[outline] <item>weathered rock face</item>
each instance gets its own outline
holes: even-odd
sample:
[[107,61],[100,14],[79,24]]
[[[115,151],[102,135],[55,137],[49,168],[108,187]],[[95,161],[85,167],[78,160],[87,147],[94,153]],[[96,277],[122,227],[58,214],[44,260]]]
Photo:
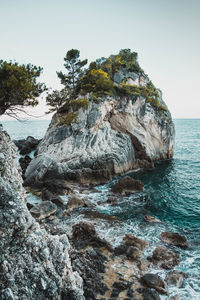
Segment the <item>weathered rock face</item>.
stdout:
[[41,229],[39,225],[30,214],[26,206],[25,199],[25,193],[22,184],[22,178],[18,171],[18,166],[15,160],[16,156],[16,148],[6,133],[0,127],[0,171],[1,175],[0,180],[0,298],[5,300],[30,299],[35,299],[39,300],[48,299],[84,299],[82,287],[82,280],[78,274],[72,271],[71,264],[68,253],[70,246],[66,235],[56,236],[58,235],[50,236],[46,231]]
[[[114,175],[121,174],[130,170],[142,167],[148,168],[152,168],[152,161],[167,159],[173,157],[174,143],[174,126],[171,118],[170,111],[154,106],[141,96],[131,97],[108,96],[101,98],[98,104],[91,100],[87,109],[80,108],[76,120],[70,124],[60,126],[60,120],[66,118],[67,114],[55,114],[45,136],[40,144],[37,151],[38,155],[30,164],[25,174],[26,178],[25,183],[28,185],[39,184],[49,179],[56,178],[74,181],[82,183],[102,183],[108,181]],[[137,83],[141,86],[147,85],[149,81],[148,77],[144,77],[142,83]],[[129,80],[133,79],[135,73],[127,73],[126,79]]]

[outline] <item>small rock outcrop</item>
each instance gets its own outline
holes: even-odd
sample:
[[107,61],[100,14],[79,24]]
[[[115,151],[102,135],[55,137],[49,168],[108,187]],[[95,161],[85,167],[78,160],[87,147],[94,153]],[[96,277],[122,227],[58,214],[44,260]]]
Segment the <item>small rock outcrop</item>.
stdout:
[[126,177],[121,178],[118,182],[114,184],[111,190],[114,193],[122,194],[123,195],[128,193],[132,193],[139,192],[143,190],[143,186],[144,186],[142,182],[134,179],[129,176],[124,176]]
[[[134,58],[131,53],[127,54],[131,57],[126,59],[126,55],[129,51],[124,51],[124,62],[120,65],[114,74],[110,74],[103,63],[98,66],[107,77],[113,88],[105,94],[103,88],[95,96],[93,92],[82,91],[69,107],[65,106],[57,113],[53,117],[50,125],[43,139],[40,143],[37,149],[37,157],[33,159],[26,171],[25,185],[34,185],[54,178],[86,184],[93,184],[104,183],[108,181],[115,175],[139,168],[152,169],[154,161],[162,160],[172,158],[174,149],[174,127],[170,113],[166,105],[163,100],[161,91],[155,88],[145,73],[139,67],[135,59],[131,68],[130,59]],[[111,56],[114,65],[121,53],[117,56]]]
[[152,257],[148,257],[149,260],[159,267],[165,269],[172,269],[174,266],[179,265],[180,261],[180,257],[179,254],[169,250],[161,246],[158,246],[153,252],[153,253]]
[[39,225],[31,215],[26,206],[25,192],[22,186],[22,179],[18,169],[16,147],[11,141],[9,136],[0,127],[0,171],[1,175],[0,180],[0,299],[4,300],[25,299],[31,299],[35,300],[44,299],[68,299],[81,300],[85,299],[83,295],[82,280],[78,273],[72,271],[69,255],[70,244],[66,235],[50,235],[43,229],[41,229]]
[[165,283],[159,275],[155,274],[148,273],[141,277],[141,281],[143,285],[149,287],[149,288],[153,288],[159,292],[161,294],[168,294],[167,290],[166,289],[166,285]]
[[161,237],[162,241],[168,244],[172,245],[185,249],[188,247],[188,243],[186,237],[181,235],[177,233],[166,232],[162,232],[161,235]]

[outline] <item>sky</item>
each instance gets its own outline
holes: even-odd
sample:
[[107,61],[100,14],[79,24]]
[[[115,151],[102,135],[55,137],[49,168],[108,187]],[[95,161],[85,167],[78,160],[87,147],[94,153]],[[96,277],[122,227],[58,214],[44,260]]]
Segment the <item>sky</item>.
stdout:
[[[141,66],[157,88],[161,89],[163,93],[163,98],[170,110],[173,118],[200,118],[200,0],[100,0],[0,0],[0,59],[7,60],[15,60],[20,63],[31,63],[44,68],[40,80],[46,83],[47,87],[54,89],[60,89],[61,87],[55,71],[64,70],[63,59],[67,51],[73,48],[79,49],[82,59],[87,58],[89,62],[101,57],[107,57],[111,54],[117,54],[120,49],[128,48],[138,53],[138,59]],[[45,105],[45,97],[40,99],[40,105],[30,112],[37,116],[42,116],[47,109]]]

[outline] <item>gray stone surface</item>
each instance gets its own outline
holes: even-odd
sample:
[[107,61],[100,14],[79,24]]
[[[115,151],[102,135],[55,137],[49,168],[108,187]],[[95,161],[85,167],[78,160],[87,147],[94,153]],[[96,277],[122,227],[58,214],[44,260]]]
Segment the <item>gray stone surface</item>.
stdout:
[[0,299],[5,300],[23,300],[70,299],[83,300],[82,280],[77,272],[72,271],[71,263],[68,252],[70,248],[70,244],[66,235],[49,235],[33,218],[26,207],[25,192],[22,186],[22,179],[18,170],[18,166],[16,158],[16,147],[11,141],[8,135],[0,129],[0,152],[5,159],[3,165],[1,165],[2,169],[0,180]]

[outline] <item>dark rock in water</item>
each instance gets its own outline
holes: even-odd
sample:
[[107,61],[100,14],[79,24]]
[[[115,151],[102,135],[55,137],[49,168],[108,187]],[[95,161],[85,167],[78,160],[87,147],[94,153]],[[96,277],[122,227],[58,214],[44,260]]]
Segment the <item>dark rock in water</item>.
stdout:
[[45,201],[50,201],[57,205],[58,206],[63,206],[64,204],[64,202],[62,198],[57,195],[54,194],[47,189],[46,188],[42,190],[42,200]]
[[168,285],[173,285],[178,287],[179,288],[183,285],[184,279],[188,277],[186,273],[176,270],[172,270],[174,271],[171,271],[167,274],[166,279]]
[[154,217],[149,215],[145,215],[144,219],[146,222],[153,223],[160,223],[162,222],[158,219]]
[[13,141],[18,148],[20,152],[21,155],[29,154],[30,153],[34,150],[35,150],[39,143],[40,143],[41,139],[35,139],[34,137],[30,136],[29,135],[26,139],[16,140]]
[[82,278],[83,279],[83,283],[84,295],[86,299],[96,300],[97,299],[97,295],[104,295],[105,293],[108,289],[106,285],[103,281],[102,273],[106,272],[105,271],[105,263],[107,259],[98,249],[94,250],[93,248],[89,248],[84,252],[73,250],[71,251],[70,256],[72,263],[73,270],[78,272]]
[[154,289],[148,288],[144,289],[143,289],[142,293],[143,297],[143,300],[159,300],[161,299],[158,292]]
[[27,155],[25,157],[21,157],[19,160],[20,165],[22,170],[22,174],[24,175],[27,168],[32,159]]
[[159,292],[161,294],[168,294],[167,290],[166,289],[166,285],[164,281],[163,281],[161,277],[156,274],[154,274],[148,273],[141,277],[141,281],[143,285],[149,287],[149,288],[153,288]]
[[55,204],[50,201],[45,201],[41,203],[36,205],[32,208],[30,209],[30,213],[35,217],[38,219],[43,219],[48,217],[56,212],[57,208]]
[[72,192],[72,189],[68,182],[64,180],[48,180],[50,181],[45,181],[44,184],[45,187],[54,194],[60,195],[64,195],[70,193],[68,192]]
[[92,223],[84,222],[80,222],[80,223],[73,226],[72,229],[72,238],[74,246],[78,249],[86,248],[88,245],[98,248],[104,247],[110,251],[114,250],[112,248],[112,247],[106,240],[99,238],[97,234],[94,226]]
[[188,247],[188,243],[186,237],[181,235],[177,233],[166,232],[162,232],[161,234],[161,238],[163,242],[179,247],[184,248],[184,249]]
[[106,199],[106,203],[107,203],[113,206],[116,205],[117,205],[117,199],[114,197],[108,197],[107,201]]
[[139,192],[143,190],[143,186],[144,186],[142,182],[138,180],[136,180],[128,176],[126,176],[122,178],[115,184],[114,184],[111,190],[115,193],[124,194],[132,192],[132,193],[137,192]]
[[72,195],[69,199],[67,204],[66,207],[66,212],[67,214],[71,212],[74,209],[80,207],[87,207],[88,205],[87,201],[76,196],[77,195]]
[[138,238],[135,236],[131,234],[126,234],[123,239],[123,240],[125,244],[125,245],[129,246],[133,246],[139,248],[137,249],[143,250],[148,244],[148,242],[139,238]]
[[180,258],[179,254],[173,252],[161,246],[159,246],[153,251],[153,255],[152,257],[148,257],[148,259],[158,266],[158,267],[166,269],[172,269],[172,268],[180,263]]

